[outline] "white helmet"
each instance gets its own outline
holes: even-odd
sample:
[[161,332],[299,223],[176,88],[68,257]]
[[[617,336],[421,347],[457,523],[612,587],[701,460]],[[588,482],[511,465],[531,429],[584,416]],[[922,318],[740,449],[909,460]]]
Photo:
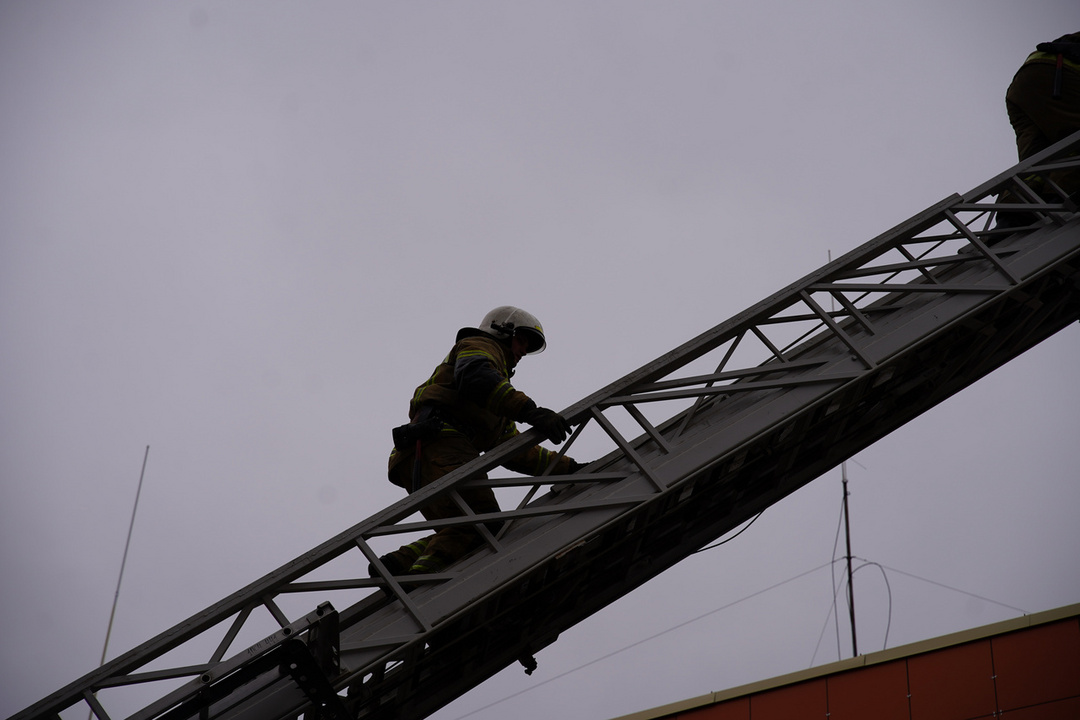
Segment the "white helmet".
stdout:
[[477,329],[483,333],[500,340],[508,341],[516,334],[524,334],[528,340],[527,354],[535,354],[543,351],[546,347],[546,341],[544,331],[538,319],[533,315],[522,309],[511,306],[500,306],[487,313]]

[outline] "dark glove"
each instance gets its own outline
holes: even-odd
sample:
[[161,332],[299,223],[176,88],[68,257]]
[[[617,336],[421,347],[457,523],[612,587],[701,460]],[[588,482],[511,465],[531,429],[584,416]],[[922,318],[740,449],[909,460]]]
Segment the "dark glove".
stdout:
[[572,459],[569,459],[569,466],[567,474],[574,474],[586,467],[587,463],[582,463]]
[[570,432],[571,427],[567,420],[559,414],[549,409],[536,406],[533,404],[524,411],[520,420],[538,429],[552,442],[558,444],[562,443]]

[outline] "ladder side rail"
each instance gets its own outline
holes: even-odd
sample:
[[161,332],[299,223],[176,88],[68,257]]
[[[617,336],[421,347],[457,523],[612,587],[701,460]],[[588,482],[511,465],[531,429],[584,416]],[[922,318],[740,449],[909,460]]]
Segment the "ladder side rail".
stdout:
[[[961,292],[977,292],[986,294],[988,291],[987,287],[975,286],[959,288]],[[913,239],[912,236],[918,233],[909,233],[908,237],[901,238],[901,242],[907,241]],[[1002,288],[990,288],[989,292],[992,293]],[[498,458],[496,457],[491,459],[493,465],[498,462]],[[503,451],[509,454],[513,451],[510,447]],[[595,412],[596,408],[594,407],[589,407],[589,412]],[[924,226],[931,226],[935,223],[923,223]],[[686,362],[677,362],[676,365],[680,366]],[[950,289],[946,288],[943,292],[950,292]],[[943,218],[939,217],[935,219],[939,221]],[[785,302],[780,305],[786,305],[789,304]],[[625,383],[628,385],[632,385],[632,383]],[[584,405],[588,405],[588,403],[583,403]],[[948,219],[946,215],[944,219]],[[662,375],[666,373],[659,373]]]
[[[381,533],[418,510],[431,497],[501,464],[509,457],[542,438],[532,429],[437,482],[407,497],[181,623],[28,708],[14,717],[20,719],[55,713],[85,699],[88,689],[122,683],[122,678],[231,617],[238,617],[253,605],[264,604],[264,598],[272,599],[292,582],[357,546],[357,542]],[[766,299],[570,407],[563,413],[575,423],[593,414],[613,395],[632,395],[635,387],[655,382],[749,329],[775,320],[773,315],[792,304],[792,298],[814,287],[831,288],[830,278],[846,276],[895,246],[911,240],[940,222],[946,209],[992,213],[1001,206],[979,202],[1025,174],[1038,173],[1077,165],[1077,160],[1066,156],[1080,144],[1079,132],[964,195],[949,197]],[[1030,203],[1033,209],[1055,211],[1050,216],[1060,223],[1059,213],[1069,211],[1067,204],[1039,202],[1037,198]],[[980,237],[993,236],[993,230],[977,232]]]

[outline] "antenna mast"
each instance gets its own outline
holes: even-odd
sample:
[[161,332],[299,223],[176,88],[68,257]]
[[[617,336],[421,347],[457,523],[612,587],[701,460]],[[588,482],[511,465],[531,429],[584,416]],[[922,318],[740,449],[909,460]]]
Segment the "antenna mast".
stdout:
[[843,511],[845,526],[846,548],[846,559],[848,579],[848,601],[850,617],[853,656],[858,656],[856,630],[856,622],[853,581],[850,523],[848,499],[849,495],[845,460],[842,464]]
[[128,553],[130,547],[137,509],[147,463],[150,446],[147,444],[141,470],[130,523],[124,550],[116,589],[109,620],[103,649],[100,664],[104,665],[117,607],[119,595]]

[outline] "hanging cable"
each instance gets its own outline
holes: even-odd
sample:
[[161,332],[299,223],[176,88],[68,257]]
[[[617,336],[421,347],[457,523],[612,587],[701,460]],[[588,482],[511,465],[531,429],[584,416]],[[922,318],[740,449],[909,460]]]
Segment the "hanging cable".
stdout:
[[[1025,615],[1032,614],[1028,611],[1020,608],[996,601],[992,599],[956,588],[951,586],[888,566],[882,565],[887,570],[956,592],[1003,607],[1010,609]],[[865,560],[862,558],[856,558],[860,560]]]
[[884,567],[879,563],[866,560],[862,558],[856,558],[863,561],[863,564],[856,568],[854,572],[871,565],[878,567],[882,574],[886,586],[888,599],[888,609],[886,629],[882,650],[886,650],[887,646],[888,637],[891,627],[891,619],[893,602],[892,599],[891,587]]
[[718,542],[695,551],[690,554],[695,554],[718,547],[733,540],[743,533],[761,517],[764,511],[760,512],[736,533],[730,537]]

